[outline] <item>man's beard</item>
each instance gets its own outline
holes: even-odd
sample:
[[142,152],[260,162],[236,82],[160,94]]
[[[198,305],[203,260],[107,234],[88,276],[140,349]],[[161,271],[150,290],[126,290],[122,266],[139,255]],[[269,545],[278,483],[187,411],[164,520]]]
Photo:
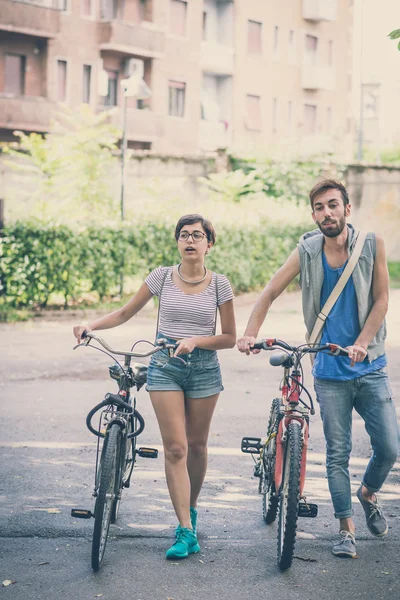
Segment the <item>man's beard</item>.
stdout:
[[344,229],[346,222],[344,215],[343,217],[338,220],[334,225],[334,226],[327,227],[323,224],[317,223],[317,225],[320,230],[326,237],[333,238],[337,237],[341,234]]

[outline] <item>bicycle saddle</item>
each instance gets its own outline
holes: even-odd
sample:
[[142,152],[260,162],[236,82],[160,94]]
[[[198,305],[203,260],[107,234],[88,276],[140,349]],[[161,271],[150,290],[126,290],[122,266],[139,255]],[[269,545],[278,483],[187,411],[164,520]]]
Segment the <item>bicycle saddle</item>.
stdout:
[[148,367],[147,366],[140,363],[133,363],[131,366],[133,374],[134,379],[138,388],[142,386],[146,383],[147,379],[147,371]]

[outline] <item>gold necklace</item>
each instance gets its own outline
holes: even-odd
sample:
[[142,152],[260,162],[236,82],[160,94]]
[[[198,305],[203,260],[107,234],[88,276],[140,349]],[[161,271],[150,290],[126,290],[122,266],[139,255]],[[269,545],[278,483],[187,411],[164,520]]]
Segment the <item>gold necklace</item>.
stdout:
[[180,268],[182,263],[180,263],[177,268],[177,273],[179,278],[184,282],[188,284],[193,284],[191,285],[199,284],[204,281],[207,276],[207,270],[205,266],[203,267],[204,269],[205,274],[204,275],[200,280],[196,281],[191,281],[187,280],[182,276],[180,272]]

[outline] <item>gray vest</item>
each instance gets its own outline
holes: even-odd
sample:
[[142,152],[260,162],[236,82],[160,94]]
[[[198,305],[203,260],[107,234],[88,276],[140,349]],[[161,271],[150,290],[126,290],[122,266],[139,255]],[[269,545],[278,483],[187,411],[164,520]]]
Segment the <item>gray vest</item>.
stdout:
[[[302,291],[302,301],[304,321],[309,335],[311,333],[321,308],[321,293],[324,276],[322,256],[324,237],[318,229],[304,234],[300,239],[298,246],[300,258],[300,283]],[[374,233],[368,233],[359,259],[352,274],[357,300],[359,325],[362,330],[373,306],[372,289],[372,283],[374,263],[376,254],[376,239]],[[368,358],[370,362],[385,353],[384,342],[386,335],[386,325],[384,320],[377,333],[368,346]],[[351,253],[354,246],[356,229],[351,225],[347,223],[349,238],[349,248]]]

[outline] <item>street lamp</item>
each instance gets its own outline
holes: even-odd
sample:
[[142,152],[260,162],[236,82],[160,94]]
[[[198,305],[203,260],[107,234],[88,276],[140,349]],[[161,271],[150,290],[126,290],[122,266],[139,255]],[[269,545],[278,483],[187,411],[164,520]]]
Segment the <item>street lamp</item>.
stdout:
[[123,222],[124,218],[124,194],[125,164],[127,145],[126,118],[127,116],[127,98],[136,98],[136,100],[143,100],[148,99],[151,95],[151,91],[143,79],[140,73],[134,73],[133,75],[126,79],[121,80],[121,86],[123,90],[123,130],[122,145],[121,168],[121,188],[120,197],[121,219]]

